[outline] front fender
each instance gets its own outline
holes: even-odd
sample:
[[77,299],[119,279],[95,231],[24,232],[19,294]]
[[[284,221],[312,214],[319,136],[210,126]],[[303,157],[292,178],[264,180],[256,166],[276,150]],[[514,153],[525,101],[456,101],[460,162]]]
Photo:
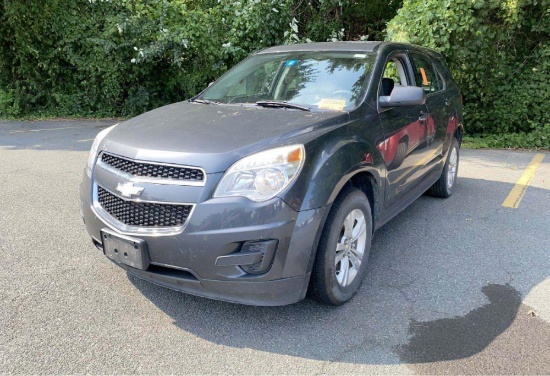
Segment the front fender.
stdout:
[[[293,187],[283,199],[293,208],[300,211],[320,208],[333,202],[344,185],[355,175],[361,172],[368,172],[373,176],[381,189],[381,173],[385,175],[385,167],[383,157],[375,145],[377,141],[384,138],[378,121],[372,121],[346,125],[320,137],[306,144],[306,162],[303,170]],[[366,140],[373,140],[373,143]]]

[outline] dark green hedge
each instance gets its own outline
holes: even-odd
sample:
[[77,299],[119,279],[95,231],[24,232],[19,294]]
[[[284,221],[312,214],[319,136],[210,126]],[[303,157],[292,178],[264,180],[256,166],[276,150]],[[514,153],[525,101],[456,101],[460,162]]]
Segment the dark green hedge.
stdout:
[[[443,53],[464,95],[465,101],[466,124],[469,133],[502,135],[516,133],[521,134],[532,133],[549,138],[550,113],[549,109],[550,95],[550,0],[406,0],[397,15],[388,25],[388,39],[410,42],[434,48]],[[497,137],[502,140],[511,138]],[[542,143],[546,139],[537,139]]]
[[327,0],[298,1],[294,0],[79,0],[1,0],[0,5],[0,117],[51,116],[128,116],[194,95],[230,67],[253,51],[276,44],[310,40],[381,38],[385,23],[394,16],[402,0],[343,1]]
[[341,0],[75,0],[1,0],[0,5],[0,117],[55,116],[129,116],[195,95],[215,78],[253,51],[275,44],[332,40],[385,39],[388,20],[387,39],[411,42],[436,48],[444,54],[464,94],[466,103],[466,127],[470,133],[521,134],[535,131],[544,135],[550,120],[548,105],[550,98],[550,0],[375,0],[363,1]]
[[[379,36],[386,21],[393,16],[398,7],[394,5],[385,12],[387,18],[370,16],[370,9],[379,9],[384,0],[373,1],[371,7],[349,0],[344,8],[339,1],[246,0],[240,1],[194,0],[43,0],[39,1],[3,0],[0,4],[0,117],[49,116],[128,116],[194,95],[230,67],[253,51],[276,44],[290,43],[306,39],[307,35],[316,40],[326,40],[335,38],[354,38],[361,35]],[[339,32],[346,25],[354,22],[353,35]]]

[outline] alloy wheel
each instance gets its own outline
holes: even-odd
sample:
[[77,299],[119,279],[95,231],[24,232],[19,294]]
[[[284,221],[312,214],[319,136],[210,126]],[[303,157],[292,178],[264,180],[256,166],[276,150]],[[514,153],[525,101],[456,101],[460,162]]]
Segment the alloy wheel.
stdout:
[[453,146],[449,159],[449,163],[447,173],[447,190],[450,192],[454,184],[458,166],[458,156],[457,149]]
[[363,212],[358,209],[354,209],[346,217],[342,226],[340,237],[336,247],[335,268],[337,281],[342,286],[347,286],[353,282],[359,271],[365,250],[365,245],[367,234],[366,220]]

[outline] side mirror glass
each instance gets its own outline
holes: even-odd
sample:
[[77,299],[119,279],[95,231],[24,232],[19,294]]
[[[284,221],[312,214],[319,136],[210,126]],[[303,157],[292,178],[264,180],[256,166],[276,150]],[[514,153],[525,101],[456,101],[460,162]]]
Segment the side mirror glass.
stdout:
[[422,88],[414,86],[395,86],[392,91],[390,96],[380,96],[379,101],[381,107],[394,107],[416,105],[420,105],[424,104],[426,100],[426,96],[424,91]]

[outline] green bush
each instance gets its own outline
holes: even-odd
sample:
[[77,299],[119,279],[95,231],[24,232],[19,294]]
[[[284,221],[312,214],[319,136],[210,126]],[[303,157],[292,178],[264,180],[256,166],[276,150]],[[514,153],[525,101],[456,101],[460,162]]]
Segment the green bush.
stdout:
[[4,114],[10,117],[17,117],[21,112],[18,102],[16,101],[12,92],[8,91],[4,91],[0,88],[0,114]]
[[465,121],[468,132],[475,134],[526,134],[533,130],[542,129],[544,124],[550,123],[550,113],[547,109],[550,99],[550,0],[517,0],[511,1],[489,0],[406,0],[397,15],[388,25],[388,40],[409,42],[434,48],[442,52],[462,91],[465,99]]
[[152,0],[148,1],[132,0],[109,1],[103,0],[45,0],[38,2],[24,2],[17,0],[4,0],[0,6],[0,117],[25,115],[70,116],[129,116],[168,103],[188,98],[201,90],[211,81],[252,51],[283,42],[291,19],[289,2],[274,0],[224,1]]
[[475,148],[501,148],[524,149],[541,149],[550,150],[550,123],[543,126],[538,126],[530,132],[495,134],[485,134],[474,136],[464,136],[464,147]]
[[385,35],[384,31],[387,22],[393,18],[404,0],[321,0],[299,1],[291,1],[292,14],[295,18],[294,29],[295,38],[290,41],[325,41],[348,40],[383,40]]
[[545,142],[537,135],[545,133],[550,120],[550,113],[547,109],[550,101],[550,0],[368,0],[223,0],[45,0],[37,1],[3,0],[0,4],[0,117],[49,116],[131,116],[168,103],[179,101],[197,94],[210,82],[252,52],[275,44],[314,41],[383,39],[386,22],[388,39],[410,42],[435,48],[443,53],[465,97],[465,123],[469,134],[494,135],[493,139],[518,144],[525,142]]
[[[125,10],[122,5],[109,2],[93,3],[87,0],[64,1],[60,0],[47,0],[39,2],[25,2],[13,0],[5,0],[0,8],[0,88],[4,87],[11,91],[22,115],[32,114],[37,115],[47,114],[52,116],[81,115],[107,116],[120,114],[127,100],[132,100],[133,88],[147,81],[147,74],[153,72],[153,67],[140,67],[139,71],[128,62],[134,53],[127,39],[119,33],[117,26],[125,16]],[[0,117],[4,113],[0,107]]]
[[392,19],[402,0],[374,0],[369,2],[346,0],[223,0],[45,0],[37,1],[3,0],[0,5],[0,116],[129,116],[169,103],[191,97],[201,91],[206,85],[250,53],[272,45],[312,40],[317,41],[381,37],[386,20]]

